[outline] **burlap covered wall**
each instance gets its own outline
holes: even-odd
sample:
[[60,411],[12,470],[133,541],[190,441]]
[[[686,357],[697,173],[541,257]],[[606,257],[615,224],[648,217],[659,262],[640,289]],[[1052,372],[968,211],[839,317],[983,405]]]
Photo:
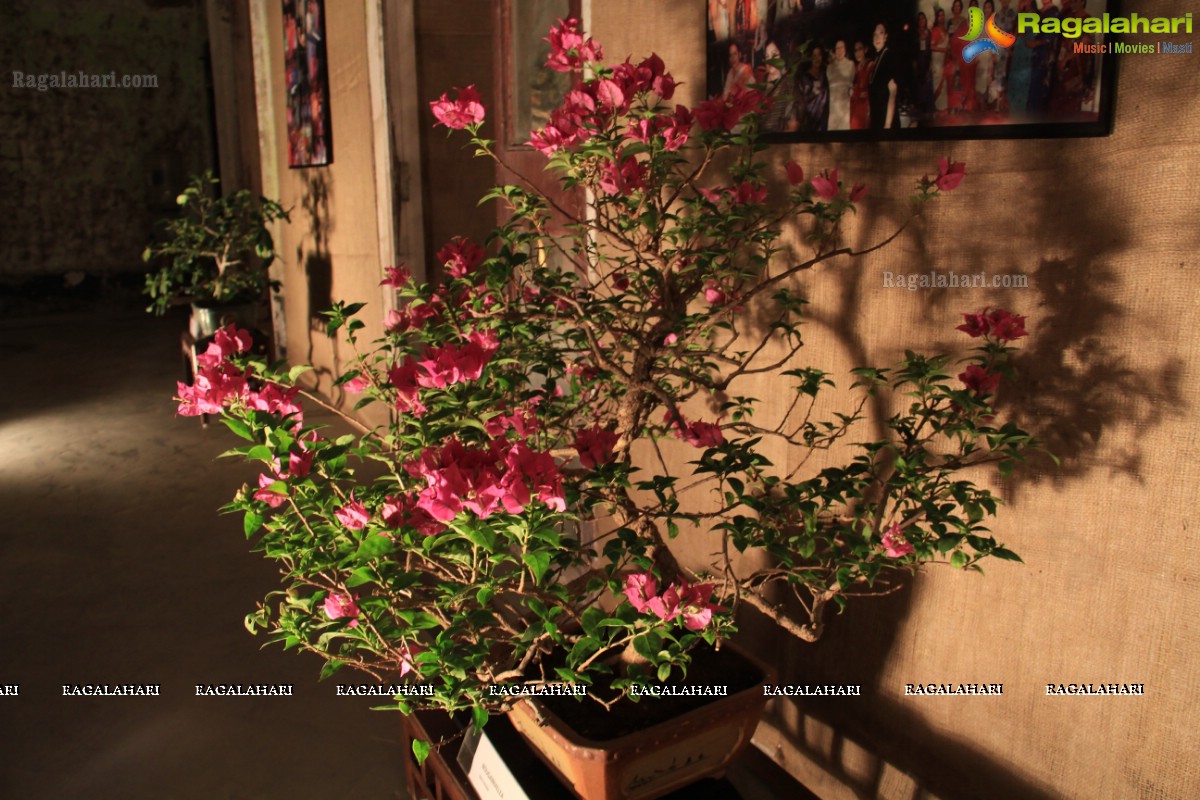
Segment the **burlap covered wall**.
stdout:
[[[872,195],[850,240],[865,245],[902,218],[912,181],[945,154],[967,163],[970,177],[957,192],[941,201],[896,245],[863,262],[825,266],[802,283],[815,305],[805,362],[833,370],[868,363],[887,366],[907,347],[963,353],[969,342],[953,329],[962,311],[1001,305],[1030,316],[1018,390],[1004,390],[1004,406],[1063,459],[1061,470],[1042,462],[1006,485],[992,484],[1009,502],[992,527],[1027,563],[989,565],[985,577],[931,567],[899,595],[862,602],[832,622],[825,640],[813,646],[790,640],[748,615],[745,628],[782,667],[780,682],[862,684],[863,697],[775,703],[756,740],[761,746],[826,797],[1113,798],[1186,798],[1200,796],[1200,737],[1196,730],[1198,576],[1189,519],[1196,494],[1197,338],[1194,328],[1200,293],[1196,284],[1200,163],[1198,54],[1121,57],[1114,135],[1097,139],[775,146],[768,156],[779,163],[793,157],[809,171],[837,165],[845,178],[869,182]],[[592,30],[610,58],[658,52],[684,85],[679,102],[698,102],[704,85],[704,3],[597,0],[591,4]],[[884,274],[931,270],[1027,274],[1028,289],[909,290],[884,287]],[[905,682],[1004,683],[1001,697],[903,697]],[[1046,683],[1145,683],[1144,697],[1047,697]],[[1130,2],[1122,11],[1171,16],[1192,10],[1186,2]],[[709,549],[701,536],[689,555]]]

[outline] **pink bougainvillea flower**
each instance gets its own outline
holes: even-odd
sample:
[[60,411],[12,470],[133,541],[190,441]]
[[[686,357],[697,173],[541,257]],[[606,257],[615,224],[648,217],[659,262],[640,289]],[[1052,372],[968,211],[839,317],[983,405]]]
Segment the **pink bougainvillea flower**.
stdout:
[[939,160],[939,167],[938,176],[935,180],[935,184],[940,191],[951,191],[959,186],[966,174],[964,162],[950,162],[944,157]]
[[678,340],[678,335],[674,332],[667,334],[664,338],[663,344],[666,346],[670,346],[676,344]]
[[180,416],[192,417],[207,414],[220,414],[223,408],[222,398],[206,390],[206,383],[198,375],[191,386],[178,381],[176,399],[180,400],[176,413]]
[[431,109],[436,119],[435,125],[440,124],[452,129],[464,129],[469,125],[482,122],[485,116],[485,110],[481,102],[481,98],[473,84],[458,91],[458,98],[452,101],[448,99],[448,95],[444,92],[438,100],[429,102]]
[[387,285],[399,289],[406,287],[411,280],[411,273],[407,267],[402,265],[385,268],[386,277],[378,284],[381,286]]
[[259,489],[253,493],[253,499],[267,503],[272,508],[277,508],[287,501],[287,497],[286,493],[270,488],[280,482],[275,478],[261,473],[258,479]]
[[719,424],[703,422],[689,422],[680,415],[675,414],[668,410],[664,416],[664,424],[673,429],[677,437],[698,448],[717,447],[725,441]]
[[963,314],[964,323],[955,327],[974,338],[992,335],[1002,342],[1011,341],[1028,335],[1025,329],[1025,317],[1004,309],[989,310],[985,308],[977,312]]
[[818,197],[826,202],[830,202],[836,199],[839,193],[838,170],[833,168],[833,170],[811,179],[811,184]]
[[631,605],[639,612],[645,612],[649,601],[657,595],[657,582],[653,575],[649,572],[629,574],[626,578],[626,586],[624,593]]
[[881,542],[884,549],[884,554],[890,558],[899,558],[915,553],[915,548],[903,534],[898,523],[890,527],[884,534]]
[[365,390],[371,386],[371,382],[365,374],[360,374],[343,384],[343,388],[347,393],[355,395],[362,394]]
[[614,448],[619,438],[615,432],[607,428],[593,426],[592,428],[578,430],[575,435],[574,446],[579,456],[581,464],[586,468],[592,469],[612,461],[614,456]]
[[504,460],[505,472],[502,484],[504,490],[501,499],[509,513],[521,513],[534,496],[549,508],[561,512],[566,510],[565,493],[560,469],[551,454],[532,450],[525,442],[517,442],[506,452]]
[[618,83],[612,79],[603,78],[588,86],[593,93],[599,108],[622,114],[629,106],[629,99]]
[[312,467],[314,454],[311,450],[303,449],[299,452],[290,452],[289,455],[287,477],[298,478],[306,477],[310,472]]
[[647,169],[646,165],[631,157],[621,158],[619,165],[609,161],[604,164],[600,171],[599,186],[606,194],[624,196],[644,188],[644,177]]
[[749,182],[742,182],[735,187],[734,192],[734,199],[738,204],[753,203],[761,204],[766,202],[768,192],[766,186],[757,186]]
[[664,138],[664,150],[671,152],[678,150],[688,141],[691,129],[695,123],[694,116],[689,108],[677,103],[674,116],[670,119],[670,124],[661,131]]
[[415,662],[415,658],[425,651],[425,648],[415,643],[405,643],[400,646],[398,657],[400,665],[399,670],[399,675],[402,678],[411,672],[417,672],[417,667]]
[[468,336],[468,343],[463,346],[448,345],[441,347],[427,349],[423,359],[416,362],[419,369],[415,376],[417,384],[422,387],[443,389],[452,385],[479,379],[484,368],[498,348],[498,341],[494,333],[475,331]]
[[291,416],[297,421],[302,421],[303,415],[301,406],[294,401],[299,393],[299,387],[291,387],[285,388],[273,383],[265,383],[259,390],[247,392],[245,398],[247,406],[254,409],[282,416]]
[[804,172],[802,167],[793,160],[788,160],[785,165],[785,170],[788,183],[792,186],[800,186],[804,181]]
[[646,609],[665,622],[669,622],[677,618],[680,614],[681,598],[678,587],[674,583],[658,596],[650,598],[646,603]]
[[519,437],[526,438],[540,430],[541,424],[536,415],[536,407],[540,402],[541,397],[536,397],[527,405],[518,408],[511,414],[498,414],[488,419],[485,423],[485,430],[491,437],[501,437],[509,430],[515,430]]
[[706,584],[690,585],[684,581],[680,591],[681,611],[685,627],[694,631],[702,630],[710,624],[714,611],[725,611],[724,607],[710,602],[712,594],[715,588],[715,584]]
[[696,421],[688,424],[682,433],[682,438],[694,447],[701,448],[717,447],[725,441],[719,424]]
[[364,529],[370,520],[370,515],[366,508],[352,496],[346,506],[335,511],[335,516],[348,530],[359,530]]
[[402,333],[412,330],[418,330],[424,327],[426,322],[439,318],[444,308],[444,304],[441,298],[435,296],[427,302],[413,302],[398,310],[394,309],[389,311],[385,317],[384,322],[385,330],[390,333]]
[[990,324],[987,314],[987,308],[981,311],[972,313],[963,313],[964,323],[956,327],[956,329],[964,332],[973,338],[985,336],[990,332]]
[[350,618],[347,627],[352,628],[358,626],[359,609],[356,604],[356,599],[344,594],[335,592],[330,594],[324,601],[323,608],[324,612],[329,619],[333,620]]
[[196,357],[198,367],[213,369],[217,368],[231,356],[248,352],[252,346],[252,338],[248,331],[230,325],[216,331],[205,352]]
[[715,279],[710,279],[705,282],[703,289],[706,301],[713,305],[722,305],[728,302],[728,295],[723,285]]
[[388,373],[389,381],[397,393],[396,406],[401,412],[410,414],[415,417],[419,417],[427,410],[425,405],[419,400],[419,385],[417,381],[420,370],[419,365],[409,357],[402,365],[392,368]]
[[442,264],[450,276],[454,278],[461,278],[475,270],[485,257],[483,248],[466,237],[456,236],[439,250],[437,254],[438,262]]
[[558,24],[552,27],[549,34],[545,39],[550,45],[550,53],[545,65],[555,71],[564,72],[582,68],[588,62],[594,62],[603,60],[603,51],[600,45],[585,37],[581,33],[578,20],[571,18],[566,20],[558,19]]
[[728,189],[719,188],[697,188],[697,190],[705,199],[714,204],[718,204],[726,194]]
[[[426,449],[416,461],[406,466],[406,470],[414,477],[424,479],[428,485],[418,495],[417,506],[430,514],[437,521],[448,522],[466,509],[480,518],[487,518],[501,507],[501,501],[511,505],[512,486],[504,485],[499,464],[504,455],[495,448],[468,448],[455,438],[442,447]],[[522,492],[525,498],[530,497],[527,485]]]
[[998,387],[1001,376],[997,373],[993,373],[978,365],[969,365],[964,372],[958,375],[959,380],[963,382],[966,387],[979,395],[988,395],[994,393]]
[[531,136],[530,145],[547,156],[561,148],[585,141],[590,138],[595,127],[596,99],[584,91],[576,89],[567,93],[561,106],[551,112],[549,124]]
[[704,131],[733,131],[747,114],[765,111],[770,105],[770,100],[756,90],[742,89],[731,94],[728,98],[714,97],[701,103],[695,111],[696,120]]
[[867,185],[862,183],[855,183],[852,187],[849,196],[850,202],[857,203],[867,196],[869,189]]
[[381,509],[381,516],[385,525],[391,529],[412,528],[424,536],[436,535],[446,529],[446,525],[435,519],[424,509],[418,506],[416,496],[405,495],[401,497],[387,497]]
[[1004,309],[996,309],[987,316],[990,333],[1002,342],[1011,341],[1026,336],[1025,323],[1025,316],[1017,315]]

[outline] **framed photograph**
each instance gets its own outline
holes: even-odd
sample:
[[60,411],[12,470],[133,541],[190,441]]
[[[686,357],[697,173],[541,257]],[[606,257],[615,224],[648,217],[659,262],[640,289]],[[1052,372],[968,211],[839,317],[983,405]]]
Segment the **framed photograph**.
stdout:
[[333,162],[332,137],[329,103],[328,68],[324,30],[325,8],[324,0],[283,0],[283,16],[287,103],[288,163],[291,168],[326,166]]
[[[1117,0],[708,0],[707,90],[709,98],[753,87],[770,95],[772,103],[760,122],[770,141],[844,141],[1101,136],[1111,133],[1115,84],[1115,57],[1104,51],[1112,36],[1098,32],[1119,9]],[[1018,12],[1056,21],[1043,27],[1076,33],[1019,30]]]

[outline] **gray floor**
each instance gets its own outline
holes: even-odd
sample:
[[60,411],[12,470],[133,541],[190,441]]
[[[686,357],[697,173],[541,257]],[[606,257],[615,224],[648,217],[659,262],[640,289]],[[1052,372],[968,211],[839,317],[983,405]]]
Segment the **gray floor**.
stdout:
[[[176,417],[170,398],[180,371],[178,318],[157,320],[131,310],[0,319],[0,685],[19,684],[19,696],[0,696],[0,797],[25,799],[130,798],[229,800],[247,798],[403,798],[399,714],[369,711],[365,699],[335,697],[333,683],[318,683],[319,659],[263,645],[243,629],[242,618],[278,581],[273,567],[248,550],[238,518],[218,516],[216,509],[256,471],[213,458],[236,441],[224,427]],[[196,683],[282,683],[296,686],[292,698],[205,698],[193,696]],[[156,683],[163,688],[157,698],[63,698],[63,683]]]

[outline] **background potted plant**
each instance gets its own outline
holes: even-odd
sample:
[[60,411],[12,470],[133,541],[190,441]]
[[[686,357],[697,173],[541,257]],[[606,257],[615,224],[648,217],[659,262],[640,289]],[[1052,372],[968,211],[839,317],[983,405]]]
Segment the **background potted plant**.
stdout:
[[[249,338],[236,328],[218,332],[192,386],[179,385],[180,414],[218,413],[247,444],[230,451],[262,464],[263,473],[225,508],[241,514],[257,550],[280,562],[285,584],[247,617],[247,628],[325,658],[322,678],[349,666],[397,688],[395,708],[471,711],[481,727],[489,713],[519,708],[513,722],[528,732],[578,706],[571,699],[526,697],[586,686],[595,711],[614,708],[642,689],[678,680],[736,630],[736,613],[749,604],[809,642],[821,635],[828,606],[887,590],[895,578],[934,560],[975,571],[985,558],[1018,559],[984,527],[1000,501],[963,471],[994,462],[1005,475],[1034,443],[1025,431],[998,420],[993,401],[1025,318],[998,308],[966,313],[958,328],[978,343],[964,358],[907,352],[898,365],[834,376],[803,361],[803,279],[831,260],[851,261],[893,241],[856,251],[841,244],[841,223],[868,191],[841,183],[836,168],[807,178],[798,163],[773,164],[755,140],[755,116],[769,100],[752,90],[689,107],[667,105],[676,84],[658,56],[604,67],[600,48],[568,21],[552,29],[550,67],[578,74],[577,84],[532,141],[565,186],[590,190],[591,213],[575,220],[546,197],[520,185],[499,186],[490,195],[513,210],[485,247],[458,237],[438,252],[447,277],[438,285],[417,284],[403,267],[389,267],[382,282],[399,296],[379,341],[360,342],[359,304],[337,304],[328,313],[328,332],[344,331],[357,357],[336,385],[388,410],[386,423],[372,429],[348,414],[354,433],[333,438],[304,420],[301,368],[275,368],[248,355]],[[542,757],[584,797],[654,796],[695,777],[669,767],[647,782],[644,760],[608,757],[599,776],[563,763],[582,736],[566,731]],[[440,124],[467,132],[480,155],[494,157],[477,93],[471,86],[431,104]],[[767,374],[794,399],[783,420],[760,419],[745,384]],[[844,462],[785,470],[766,457],[772,444],[825,458],[838,445],[851,453]],[[915,206],[959,185],[964,166],[943,159],[936,175],[918,180]],[[800,262],[781,258],[779,239],[784,224],[801,226],[811,253]],[[706,563],[685,563],[671,543],[713,536]],[[821,414],[817,401],[836,391],[835,376],[844,383],[845,410]],[[729,759],[713,758],[699,767],[718,771]],[[681,753],[671,734],[660,751]]]
[[177,199],[182,215],[164,223],[168,237],[164,242],[148,246],[142,255],[145,262],[162,264],[157,270],[147,275],[145,291],[152,301],[147,310],[162,315],[173,303],[190,302],[193,307],[193,335],[197,338],[211,336],[224,319],[255,328],[267,289],[276,287],[269,278],[269,269],[276,256],[270,225],[279,219],[288,220],[288,213],[276,202],[243,189],[226,195],[219,195],[219,181],[209,171],[195,177]]

